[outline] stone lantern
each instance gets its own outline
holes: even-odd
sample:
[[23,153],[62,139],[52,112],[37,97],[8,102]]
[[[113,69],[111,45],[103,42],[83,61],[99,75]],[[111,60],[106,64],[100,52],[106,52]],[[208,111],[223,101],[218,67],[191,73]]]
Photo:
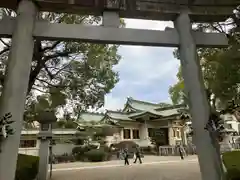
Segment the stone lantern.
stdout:
[[37,115],[37,121],[40,123],[41,127],[41,131],[51,131],[52,127],[51,129],[53,122],[54,124],[57,120],[56,115],[55,117],[55,112],[50,110],[46,110],[41,112]]
[[51,140],[53,136],[52,131],[52,124],[56,122],[57,120],[56,115],[55,117],[55,112],[50,110],[47,110],[40,112],[37,117],[37,120],[40,124],[40,131],[38,135],[38,139],[40,140],[39,155],[39,159],[40,157],[39,163],[38,180],[46,180],[48,179],[48,175],[49,153]]

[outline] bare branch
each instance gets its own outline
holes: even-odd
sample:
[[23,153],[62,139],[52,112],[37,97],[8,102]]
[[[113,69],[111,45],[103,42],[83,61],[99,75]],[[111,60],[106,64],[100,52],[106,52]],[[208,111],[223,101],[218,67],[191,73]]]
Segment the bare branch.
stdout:
[[51,59],[53,59],[59,57],[68,57],[71,52],[67,51],[65,52],[56,52],[55,54],[47,56],[44,57],[43,60],[45,62]]
[[10,48],[10,45],[7,43],[2,39],[0,39],[1,43],[3,44],[9,48]]
[[49,92],[42,90],[36,87],[32,87],[32,90],[36,90],[42,93],[49,93]]
[[46,65],[47,64],[44,64],[44,68],[48,75],[51,80],[55,77],[54,76],[48,69]]
[[68,63],[68,64],[58,70],[53,76],[55,77],[57,75],[66,68],[70,66],[70,63]]
[[6,52],[7,52],[11,49],[7,47],[5,48],[1,51],[0,52],[0,56]]
[[[219,28],[213,25],[213,24],[210,24],[211,28],[212,28],[218,32],[220,33],[226,33],[224,31],[220,25]],[[219,29],[220,28],[220,29]]]
[[36,80],[37,80],[44,83],[48,84],[48,85],[53,87],[57,87],[57,85],[52,84],[49,82],[43,79],[36,78]]
[[42,52],[50,50],[54,50],[52,49],[57,48],[55,47],[61,43],[61,41],[57,41],[53,43],[52,46],[48,46],[42,49]]

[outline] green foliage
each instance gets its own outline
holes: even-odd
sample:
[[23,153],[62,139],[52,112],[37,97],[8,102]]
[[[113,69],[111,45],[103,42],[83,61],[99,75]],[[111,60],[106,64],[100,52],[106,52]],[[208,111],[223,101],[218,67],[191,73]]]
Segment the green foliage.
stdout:
[[36,178],[38,171],[39,158],[35,156],[32,156],[20,154],[18,155],[17,166],[16,171],[15,180],[34,180]]
[[73,121],[69,120],[69,121],[64,120],[60,120],[58,121],[57,122],[57,127],[59,128],[72,129],[76,129],[78,125],[76,125],[78,124]]
[[[214,108],[224,108],[227,101],[234,99],[239,95],[240,69],[240,54],[239,50],[240,46],[240,33],[236,30],[239,25],[239,17],[233,14],[232,18],[227,21],[223,23],[214,23],[210,24],[204,23],[195,24],[195,28],[199,31],[208,31],[225,33],[229,39],[229,47],[220,49],[218,48],[199,48],[197,51],[203,74],[204,81],[205,87],[210,94],[208,94],[213,96],[213,104]],[[175,85],[171,86],[169,90],[169,93],[174,104],[177,104],[186,101],[186,96],[184,92],[184,84],[180,67],[179,71],[177,75],[178,81]],[[175,57],[179,59],[179,51],[174,52]]]
[[94,162],[98,162],[105,161],[107,156],[107,153],[102,149],[94,149],[92,150],[91,150],[85,153],[85,155],[89,161]]
[[91,145],[83,146],[75,147],[72,149],[72,153],[76,160],[79,161],[83,161],[86,157],[85,153],[91,150],[93,150],[97,148],[97,146],[95,145],[89,144]]
[[156,148],[154,148],[150,146],[145,146],[147,147],[141,147],[141,152],[145,155],[156,155],[157,153]]
[[[80,112],[84,111],[91,107],[96,108],[102,107],[104,103],[104,95],[110,92],[110,91],[119,80],[118,73],[113,70],[113,66],[117,64],[121,58],[118,52],[118,45],[84,43],[80,41],[69,41],[65,42],[61,41],[46,41],[34,40],[34,51],[31,70],[28,87],[28,95],[26,106],[25,120],[30,123],[34,120],[34,116],[38,109],[36,106],[40,105],[41,108],[52,108],[56,109],[61,108],[68,110],[70,109],[65,106],[71,106],[75,116]],[[99,25],[101,22],[101,17],[85,16],[45,12],[39,14],[39,17],[52,23],[83,24],[90,25],[94,24]],[[0,51],[0,90],[3,85],[6,66],[8,60],[8,56],[11,45],[11,40],[1,39],[2,48]],[[2,12],[4,16],[12,16],[14,12],[3,9]],[[42,94],[41,99],[37,98],[35,92]]]
[[118,150],[127,148],[130,149],[134,149],[139,145],[133,141],[122,141],[116,144],[113,144],[113,147],[118,149],[120,149]]
[[65,154],[61,155],[55,155],[53,158],[53,163],[61,163],[74,162],[75,161],[75,157],[73,155],[69,154]]
[[234,151],[230,152],[227,152],[223,154],[223,161],[225,166],[227,170],[227,174],[228,180],[239,180],[240,178],[240,160],[239,162],[240,156],[240,151]]

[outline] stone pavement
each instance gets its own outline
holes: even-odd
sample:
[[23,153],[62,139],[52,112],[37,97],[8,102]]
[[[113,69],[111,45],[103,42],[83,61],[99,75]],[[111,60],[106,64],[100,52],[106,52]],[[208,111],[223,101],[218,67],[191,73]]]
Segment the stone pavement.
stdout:
[[130,162],[130,166],[124,166],[122,161],[114,161],[95,163],[74,163],[60,164],[54,165],[53,170],[53,180],[193,180],[201,180],[199,168],[196,156],[190,156],[183,160],[178,157],[164,157],[148,156],[143,159],[143,164],[132,164],[132,159]]

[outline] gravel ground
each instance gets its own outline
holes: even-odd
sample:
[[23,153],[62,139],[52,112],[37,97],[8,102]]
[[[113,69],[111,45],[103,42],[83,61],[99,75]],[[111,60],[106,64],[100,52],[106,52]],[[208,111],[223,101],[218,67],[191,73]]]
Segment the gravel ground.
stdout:
[[141,164],[136,164],[128,166],[124,166],[120,164],[116,164],[116,163],[111,166],[110,164],[104,164],[100,165],[98,164],[90,166],[86,168],[82,167],[78,168],[75,164],[67,164],[61,165],[54,167],[55,171],[53,173],[52,179],[55,180],[194,180],[201,180],[199,168],[197,160],[192,159],[180,161],[182,160],[176,159],[178,160],[172,160],[161,162],[148,162]]

